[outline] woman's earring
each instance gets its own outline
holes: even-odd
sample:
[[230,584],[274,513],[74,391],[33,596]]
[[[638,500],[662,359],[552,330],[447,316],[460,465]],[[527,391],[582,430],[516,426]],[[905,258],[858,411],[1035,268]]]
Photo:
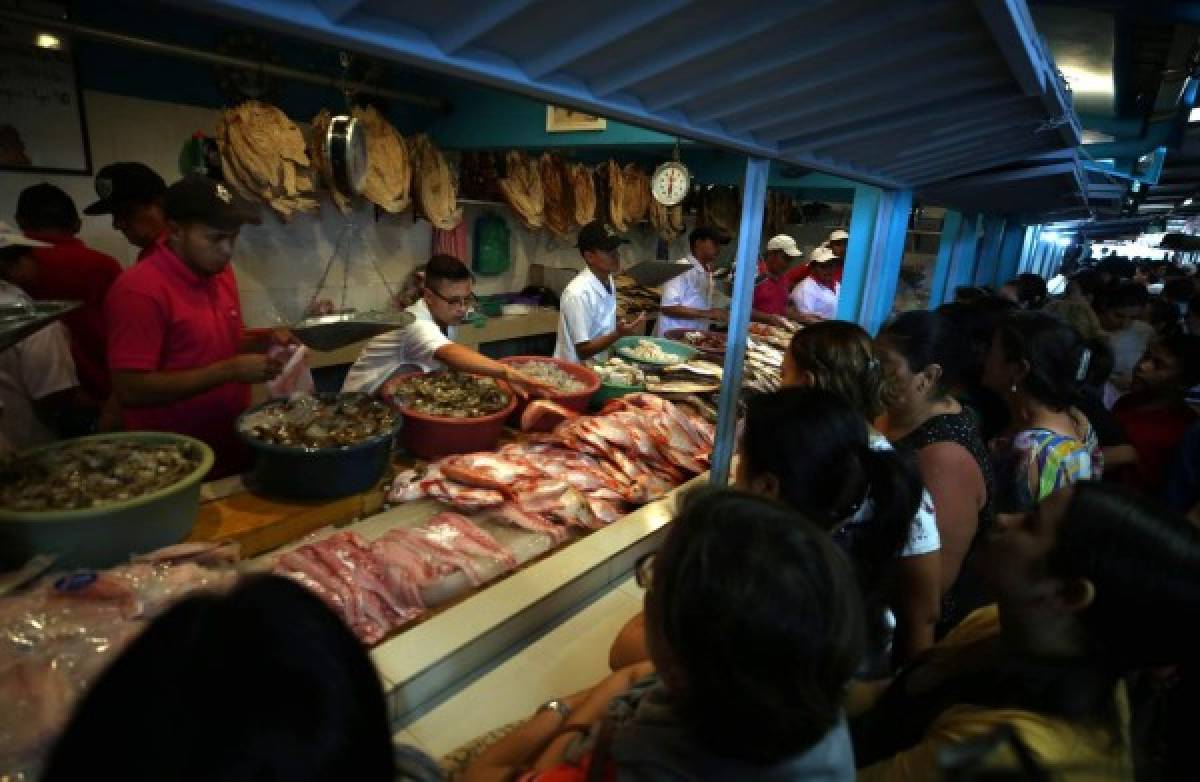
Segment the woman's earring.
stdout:
[[1016,394],[1018,389],[1016,384],[1014,383],[1011,388],[1011,393],[1012,393]]

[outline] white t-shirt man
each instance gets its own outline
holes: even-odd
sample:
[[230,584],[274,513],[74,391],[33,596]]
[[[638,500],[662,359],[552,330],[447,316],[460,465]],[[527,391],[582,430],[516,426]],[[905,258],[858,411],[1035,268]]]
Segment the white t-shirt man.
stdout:
[[573,362],[580,362],[575,345],[615,332],[617,304],[615,293],[606,282],[599,279],[589,268],[585,268],[566,286],[560,299],[560,313],[554,357]]
[[[680,306],[698,309],[711,309],[712,289],[712,276],[690,252],[686,257],[677,262],[682,264],[687,263],[692,265],[688,271],[669,280],[662,286],[661,307]],[[710,321],[703,319],[675,318],[660,313],[654,335],[662,337],[668,330],[681,329],[704,331],[709,329]]]
[[433,356],[435,351],[455,340],[457,328],[449,325],[445,334],[434,319],[425,301],[421,299],[405,309],[417,319],[407,327],[382,334],[369,341],[360,356],[351,367],[343,384],[342,392],[358,391],[373,393],[391,376],[401,370],[430,372],[444,369],[445,365]]
[[790,300],[797,311],[820,316],[826,319],[836,319],[840,289],[840,283],[835,283],[835,287],[832,291],[809,276],[794,287],[790,295]]
[[[35,403],[53,394],[79,386],[76,371],[70,352],[68,333],[61,323],[53,322],[0,353],[0,442],[17,451],[55,441],[56,436],[36,414]],[[0,280],[0,303],[14,303],[29,299],[18,288]]]

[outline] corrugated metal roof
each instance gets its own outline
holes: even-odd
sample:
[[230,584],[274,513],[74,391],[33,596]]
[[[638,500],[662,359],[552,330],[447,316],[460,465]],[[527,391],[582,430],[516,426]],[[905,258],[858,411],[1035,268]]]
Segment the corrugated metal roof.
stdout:
[[888,187],[911,187],[932,183],[1079,144],[1080,129],[1063,86],[1022,0],[767,0],[737,3],[726,0],[577,0],[439,0],[430,4],[381,0],[169,0],[202,12],[223,14],[686,137]]

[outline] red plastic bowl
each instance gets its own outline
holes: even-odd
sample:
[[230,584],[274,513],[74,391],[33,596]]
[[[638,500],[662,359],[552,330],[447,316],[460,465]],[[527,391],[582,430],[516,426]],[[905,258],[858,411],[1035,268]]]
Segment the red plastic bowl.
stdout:
[[[577,392],[545,394],[541,396],[566,408],[581,413],[586,412],[592,395],[599,389],[601,382],[599,375],[586,366],[560,359],[543,356],[513,356],[500,359],[501,363],[512,365],[518,365],[531,362],[552,363],[586,385],[585,389]],[[509,421],[517,425],[529,401],[518,398],[518,403]]]
[[[490,415],[474,418],[453,418],[429,415],[408,409],[398,404],[392,396],[385,393],[383,397],[401,413],[403,424],[400,433],[400,440],[404,448],[411,454],[425,460],[432,461],[448,455],[493,450],[497,444],[504,428],[505,420],[516,407],[518,397],[507,384],[497,380],[510,396],[509,404],[505,408]],[[394,376],[389,382],[422,374],[417,372]]]

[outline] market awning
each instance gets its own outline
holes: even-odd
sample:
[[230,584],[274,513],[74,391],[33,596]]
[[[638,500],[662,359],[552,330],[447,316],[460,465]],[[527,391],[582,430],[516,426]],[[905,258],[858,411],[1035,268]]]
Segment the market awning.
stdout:
[[962,211],[992,214],[1019,214],[1031,222],[1038,222],[1041,217],[1067,214],[1077,210],[1086,210],[1086,175],[1076,154],[1069,149],[1022,162],[940,182],[919,191],[921,197],[936,203],[950,204]]
[[1023,3],[1000,0],[764,0],[750,4],[721,0],[646,0],[637,3],[563,2],[556,0],[445,0],[435,3],[399,3],[386,0],[169,0],[201,12],[218,13],[689,138],[886,187],[912,188],[1078,144],[1081,132],[1063,85]]

